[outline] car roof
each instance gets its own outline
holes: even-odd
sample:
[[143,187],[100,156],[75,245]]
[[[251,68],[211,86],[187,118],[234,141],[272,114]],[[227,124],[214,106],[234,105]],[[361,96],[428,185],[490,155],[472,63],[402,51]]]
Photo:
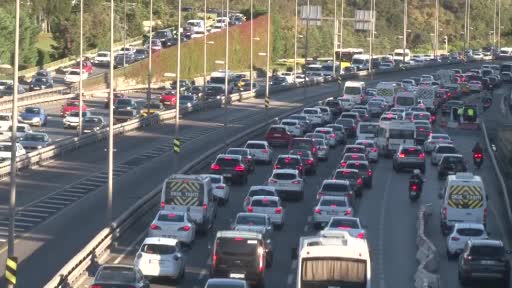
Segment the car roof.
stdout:
[[[268,142],[266,141],[248,140],[250,141],[247,141],[247,145],[248,143],[255,144],[263,144],[268,145]],[[286,127],[284,126],[280,126],[284,128]]]
[[143,244],[161,244],[165,245],[176,246],[179,241],[175,238],[161,237],[148,237],[144,240]]
[[347,145],[346,144],[345,149],[348,148],[360,148],[364,149],[366,148],[362,145],[353,144],[351,145]]
[[221,285],[230,284],[241,284],[246,285],[246,281],[237,279],[223,278],[210,278],[212,279],[208,279],[207,284],[223,284]]
[[321,196],[320,201],[324,199],[327,200],[343,200],[347,201],[348,199],[348,197],[344,196]]
[[349,160],[351,161],[347,161],[347,165],[352,163],[356,163],[365,164],[369,166],[369,162],[364,160]]
[[442,154],[442,158],[441,159],[445,158],[445,157],[449,158],[447,157],[454,157],[463,158],[463,155],[459,154]]
[[356,145],[358,145],[357,143],[375,143],[375,142],[374,140],[370,140],[360,139],[361,140],[356,140],[355,144],[356,142]]
[[356,169],[344,168],[338,168],[340,169],[336,169],[335,173],[336,172],[342,171],[340,172],[348,171],[356,173],[360,172]]
[[502,247],[504,246],[502,241],[500,240],[481,239],[471,239],[467,241],[473,246],[477,245],[480,246],[487,246]]
[[483,224],[477,223],[455,223],[454,228],[454,229],[461,228],[478,228],[484,230],[485,230],[485,228]]
[[436,148],[439,147],[452,147],[456,148],[455,145],[446,143],[439,143],[441,144],[438,144],[437,143]]
[[275,192],[276,190],[276,188],[272,186],[258,185],[254,185],[256,186],[251,186],[249,189],[249,191],[258,190],[266,190]]
[[300,159],[300,156],[296,155],[288,154],[282,154],[277,157],[279,158],[293,158]]

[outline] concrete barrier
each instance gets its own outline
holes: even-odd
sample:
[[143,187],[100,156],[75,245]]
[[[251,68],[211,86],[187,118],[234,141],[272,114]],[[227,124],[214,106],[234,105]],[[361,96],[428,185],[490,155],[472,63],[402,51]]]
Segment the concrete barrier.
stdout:
[[417,228],[417,238],[416,242],[418,249],[416,256],[419,263],[417,270],[414,277],[415,281],[415,288],[440,288],[440,275],[436,273],[439,267],[439,256],[436,248],[428,238],[424,234],[425,221],[431,214],[431,203],[420,207],[418,215]]

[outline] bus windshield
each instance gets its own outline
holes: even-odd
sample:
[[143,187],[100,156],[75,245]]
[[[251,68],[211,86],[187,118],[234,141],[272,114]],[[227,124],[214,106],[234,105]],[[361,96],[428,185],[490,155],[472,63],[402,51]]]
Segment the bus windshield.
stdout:
[[413,97],[397,97],[396,100],[396,104],[400,106],[413,106],[415,105],[414,101],[415,102]]
[[390,129],[389,132],[389,138],[392,139],[414,139],[414,130],[402,129]]

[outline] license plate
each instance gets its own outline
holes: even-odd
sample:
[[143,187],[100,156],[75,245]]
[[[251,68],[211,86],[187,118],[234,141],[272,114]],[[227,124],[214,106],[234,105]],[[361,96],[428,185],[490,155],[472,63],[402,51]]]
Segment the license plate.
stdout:
[[410,193],[412,196],[416,196],[416,192],[415,191],[411,191]]
[[337,213],[338,212],[332,211],[327,211],[327,215],[336,215]]
[[241,278],[241,279],[245,278],[245,274],[231,273],[229,275],[230,278]]
[[273,134],[273,136],[278,137],[282,136],[279,134]]
[[223,177],[228,177],[229,178],[233,176],[230,174],[223,174]]

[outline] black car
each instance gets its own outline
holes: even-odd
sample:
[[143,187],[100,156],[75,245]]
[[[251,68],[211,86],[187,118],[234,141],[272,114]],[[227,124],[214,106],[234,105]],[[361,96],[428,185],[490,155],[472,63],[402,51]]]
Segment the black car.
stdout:
[[373,172],[370,165],[367,161],[348,161],[345,167],[343,168],[348,169],[353,169],[358,171],[360,176],[361,176],[363,183],[365,187],[370,188],[372,187]]
[[165,30],[160,30],[154,33],[153,38],[153,39],[157,39],[161,41],[162,47],[167,47],[172,46],[177,44],[177,39],[178,38],[174,37],[173,32],[169,29],[163,29]]
[[124,54],[119,54],[115,56],[114,67],[115,68],[125,67],[126,66],[132,64],[136,61],[134,55],[135,54],[127,53],[122,53]]
[[244,279],[251,284],[257,287],[263,287],[264,277],[266,268],[271,267],[272,263],[273,254],[270,240],[264,238],[262,234],[254,232],[238,231],[218,231],[215,238],[210,273],[210,278],[237,278]]
[[91,287],[119,287],[146,288],[150,288],[150,282],[147,280],[139,269],[133,266],[129,265],[102,265],[97,271],[93,281]]
[[135,61],[140,61],[149,57],[149,52],[148,50],[143,48],[138,48],[140,49],[136,49],[134,53],[134,57]]
[[458,154],[444,154],[438,166],[438,178],[442,180],[446,179],[447,175],[454,175],[459,172],[467,172],[467,168],[466,163],[462,155]]
[[424,142],[428,140],[429,137],[432,133],[432,129],[430,125],[416,125],[415,127],[416,131],[416,135],[415,139],[416,145],[423,145]]
[[38,90],[53,88],[53,83],[51,80],[51,78],[45,77],[41,77],[37,76],[39,77],[35,77],[31,82],[29,86],[29,91],[33,91]]
[[88,117],[84,117],[83,122],[83,132],[86,133],[96,132],[104,128],[106,128],[106,123],[102,117],[98,116],[90,116]]
[[204,95],[204,86],[200,85],[195,85],[190,87],[190,94],[197,96],[200,99],[202,99]]
[[275,164],[274,165],[274,169],[287,169],[298,170],[301,175],[304,175],[304,168],[300,156],[296,155],[280,155],[276,160]]
[[330,99],[325,101],[324,106],[329,107],[332,113],[335,118],[339,117],[343,111],[343,108],[341,104],[338,100],[334,99]]
[[235,155],[218,155],[216,159],[210,167],[211,173],[224,176],[224,178],[233,183],[236,182],[242,185],[247,183],[248,181],[249,168],[245,166],[241,156]]
[[230,148],[226,151],[225,155],[236,155],[241,156],[244,163],[248,168],[249,172],[253,172],[255,169],[255,162],[254,155],[252,155],[249,149],[243,148]]
[[183,32],[182,30],[181,36],[187,40],[189,40],[193,37],[192,36],[194,33],[193,27],[189,26],[185,26],[184,28],[183,26]]
[[[502,287],[506,288],[510,287],[510,262],[507,258],[507,254],[511,254],[511,250],[505,250],[503,242],[498,240],[469,240],[465,245],[462,253],[459,257],[458,264],[458,277],[460,284],[465,286],[474,283],[474,280],[502,280]],[[492,287],[487,285],[481,287]]]
[[120,98],[116,100],[114,106],[114,110],[125,110],[132,109],[136,110],[138,106],[137,105],[134,99],[126,98]]
[[205,97],[207,99],[216,98],[220,96],[224,95],[225,90],[223,87],[219,86],[206,86]]
[[294,149],[289,152],[289,155],[295,155],[299,156],[302,162],[302,164],[304,168],[304,173],[307,174],[312,175],[316,174],[316,169],[317,163],[315,160],[315,158],[311,152],[307,150],[301,149]]

